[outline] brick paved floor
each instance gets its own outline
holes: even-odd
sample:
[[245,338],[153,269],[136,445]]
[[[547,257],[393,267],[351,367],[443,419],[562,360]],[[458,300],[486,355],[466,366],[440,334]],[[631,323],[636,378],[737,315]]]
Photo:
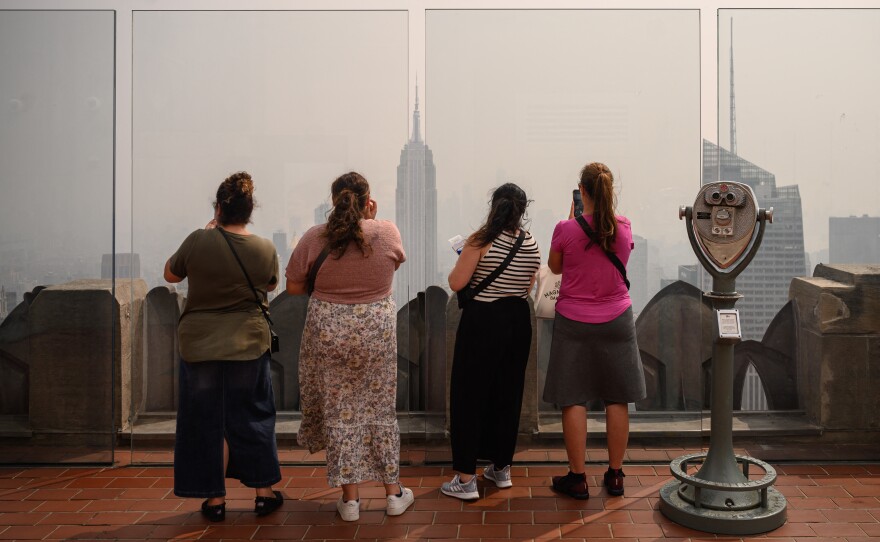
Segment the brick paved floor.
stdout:
[[[480,480],[481,500],[466,503],[439,494],[438,485],[452,475],[449,466],[431,464],[431,450],[406,448],[401,481],[414,490],[417,499],[412,509],[398,518],[384,515],[384,491],[378,484],[364,484],[361,489],[362,511],[359,522],[344,523],[334,510],[340,491],[326,487],[326,470],[318,463],[322,457],[302,454],[299,465],[283,467],[284,480],[278,486],[288,498],[281,510],[266,518],[253,515],[253,491],[230,482],[226,523],[210,524],[198,514],[199,500],[178,498],[172,495],[172,468],[132,465],[109,468],[64,467],[0,467],[0,539],[44,540],[93,539],[169,540],[174,539],[273,540],[387,539],[530,540],[534,539],[651,541],[656,540],[741,539],[737,537],[720,537],[684,528],[667,520],[658,510],[658,490],[669,478],[668,463],[627,465],[626,497],[610,497],[597,487],[605,467],[598,464],[587,467],[593,496],[585,502],[557,496],[549,488],[551,475],[565,473],[559,449],[525,449],[518,452],[513,472],[514,487],[503,491]],[[880,539],[880,463],[854,464],[777,464],[780,476],[776,486],[788,499],[788,522],[774,532],[744,540],[763,538],[791,541],[845,540],[850,542]],[[675,457],[685,451],[668,452]]]

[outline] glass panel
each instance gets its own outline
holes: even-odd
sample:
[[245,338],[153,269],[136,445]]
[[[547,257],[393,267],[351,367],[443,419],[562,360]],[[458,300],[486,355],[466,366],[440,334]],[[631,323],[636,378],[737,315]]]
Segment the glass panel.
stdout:
[[120,347],[120,332],[128,327],[129,285],[113,281],[114,12],[108,11],[0,11],[0,104],[3,120],[0,124],[0,268],[0,418],[3,437],[0,446],[0,463],[112,462],[115,429],[126,422],[121,404],[131,400],[119,384],[129,362]]
[[[864,273],[871,271],[864,265],[880,263],[880,163],[877,159],[880,76],[870,68],[880,51],[880,39],[876,32],[880,10],[827,9],[823,10],[719,10],[718,141],[704,143],[705,177],[744,182],[753,187],[761,207],[774,207],[774,220],[767,227],[758,255],[737,281],[737,290],[746,297],[738,302],[745,340],[735,348],[734,407],[745,427],[756,430],[765,419],[815,443],[797,459],[819,459],[831,446],[835,459],[878,458],[876,448],[864,443],[865,430],[876,427],[877,417],[865,403],[877,381],[868,368],[876,358],[876,342],[861,334],[866,328]],[[754,410],[769,410],[758,418]],[[848,446],[830,444],[836,438]],[[796,458],[790,448],[784,458]]]
[[[164,322],[175,322],[179,304],[186,293],[186,281],[170,288],[162,278],[164,263],[188,234],[212,219],[211,203],[219,183],[232,172],[243,170],[253,174],[258,204],[248,230],[275,243],[283,271],[291,251],[307,228],[326,221],[331,181],[344,172],[356,170],[368,179],[382,219],[395,219],[395,173],[402,145],[407,141],[407,14],[400,11],[352,12],[217,12],[135,12],[133,56],[133,240],[150,292],[146,295],[165,304]],[[306,297],[277,294],[270,306],[281,339],[282,351],[274,356],[272,367],[279,417],[278,436],[285,459],[299,424],[298,349],[305,315]],[[154,333],[166,334],[166,349],[147,357],[146,390],[157,384],[152,379],[159,376],[161,399],[135,410],[135,448],[141,451],[170,450],[173,434],[176,352],[173,326],[161,330],[145,326],[145,345],[157,344]]]
[[[582,166],[593,161],[604,161],[615,174],[619,213],[632,219],[635,249],[628,264],[631,292],[648,383],[649,396],[633,408],[633,438],[647,433],[677,435],[684,430],[700,436],[700,363],[706,356],[698,340],[682,339],[682,334],[700,328],[699,288],[676,279],[696,262],[675,211],[698,189],[700,120],[699,12],[684,10],[547,10],[429,10],[427,14],[426,69],[426,139],[432,149],[437,171],[438,201],[443,212],[438,215],[439,264],[442,277],[453,267],[456,257],[445,241],[456,234],[466,236],[482,224],[492,188],[510,180],[520,185],[533,201],[528,209],[529,227],[546,259],[554,226],[567,217]],[[555,406],[541,402],[553,321],[537,320],[535,360],[528,370],[523,415],[543,436],[561,435],[560,414]],[[604,416],[599,402],[590,426],[591,436],[604,433]],[[651,412],[674,411],[659,418]]]

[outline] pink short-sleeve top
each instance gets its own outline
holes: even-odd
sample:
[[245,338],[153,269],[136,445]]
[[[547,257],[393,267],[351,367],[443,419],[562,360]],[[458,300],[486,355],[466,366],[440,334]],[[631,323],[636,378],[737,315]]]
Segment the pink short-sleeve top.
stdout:
[[[555,310],[568,319],[586,323],[606,323],[621,315],[632,304],[622,276],[599,245],[593,243],[586,249],[589,239],[575,219],[559,221],[554,230],[551,243],[551,250],[563,256],[562,280]],[[626,217],[617,216],[617,230],[613,247],[615,253],[625,267],[633,247],[631,224]],[[586,217],[590,225],[594,226],[593,217]]]
[[[370,303],[381,300],[391,295],[393,276],[397,268],[406,258],[399,231],[391,221],[363,219],[360,223],[366,240],[370,243],[372,250],[365,256],[352,241],[340,259],[331,254],[326,258],[317,273],[313,295],[316,299],[337,304],[357,304]],[[324,248],[326,241],[322,235],[326,228],[326,223],[308,229],[294,249],[285,272],[287,278],[296,282],[303,282],[307,280],[309,270]]]

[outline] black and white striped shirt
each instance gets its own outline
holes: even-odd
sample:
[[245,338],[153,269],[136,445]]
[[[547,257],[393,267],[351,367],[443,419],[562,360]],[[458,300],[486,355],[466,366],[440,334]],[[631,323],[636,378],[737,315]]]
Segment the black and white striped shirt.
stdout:
[[[526,232],[524,241],[507,268],[490,284],[473,299],[490,302],[501,298],[516,296],[524,298],[528,297],[531,280],[539,269],[541,262],[541,257],[537,243],[530,233]],[[503,231],[493,242],[489,249],[479,262],[470,280],[469,287],[474,287],[499,266],[506,257],[516,240],[516,236]]]

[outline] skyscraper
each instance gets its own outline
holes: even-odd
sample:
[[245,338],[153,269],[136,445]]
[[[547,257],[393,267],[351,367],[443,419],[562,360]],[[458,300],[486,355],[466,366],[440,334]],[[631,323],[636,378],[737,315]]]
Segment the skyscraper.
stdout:
[[420,131],[420,117],[418,97],[418,85],[416,85],[416,97],[413,118],[412,135],[401,151],[400,163],[397,170],[396,205],[396,224],[400,231],[407,260],[396,273],[394,293],[396,303],[400,308],[428,286],[439,283],[437,261],[437,207],[436,174],[432,152],[422,139]]
[[739,182],[749,185],[754,190],[759,207],[765,208],[774,207],[774,223],[767,225],[761,246],[755,258],[737,279],[737,291],[746,296],[736,304],[740,314],[744,339],[760,340],[776,313],[787,303],[790,283],[793,278],[807,275],[804,245],[802,211],[798,185],[778,187],[773,174],[724,149],[704,139],[703,146],[703,184],[720,180]]
[[[790,283],[793,278],[809,275],[805,257],[801,200],[798,185],[777,187],[775,175],[740,157],[737,153],[737,144],[733,57],[733,22],[731,22],[730,81],[730,152],[706,140],[703,141],[703,165],[702,184],[720,181],[732,181],[747,184],[753,189],[759,208],[774,208],[774,223],[767,225],[761,246],[750,265],[737,278],[737,291],[745,296],[738,303],[744,339],[761,340],[767,327],[779,310],[787,303]],[[711,285],[709,278],[703,284]]]

